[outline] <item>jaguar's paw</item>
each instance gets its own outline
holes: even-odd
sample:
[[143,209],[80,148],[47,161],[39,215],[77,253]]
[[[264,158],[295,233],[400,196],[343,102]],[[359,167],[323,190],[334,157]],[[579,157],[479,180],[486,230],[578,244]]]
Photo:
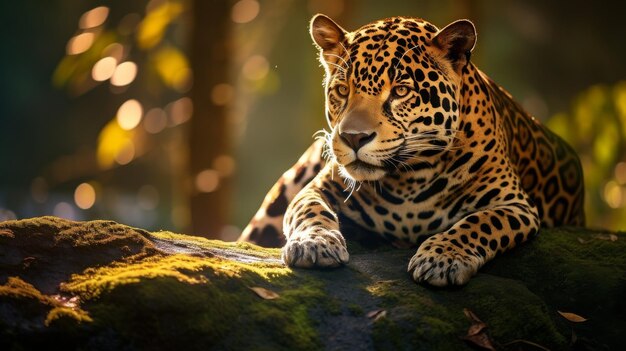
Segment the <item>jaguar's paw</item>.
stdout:
[[290,236],[286,244],[282,249],[282,259],[288,266],[305,268],[322,267],[336,267],[347,263],[349,259],[345,241],[340,232],[336,230],[316,229],[312,229],[308,232],[302,233],[295,233]]

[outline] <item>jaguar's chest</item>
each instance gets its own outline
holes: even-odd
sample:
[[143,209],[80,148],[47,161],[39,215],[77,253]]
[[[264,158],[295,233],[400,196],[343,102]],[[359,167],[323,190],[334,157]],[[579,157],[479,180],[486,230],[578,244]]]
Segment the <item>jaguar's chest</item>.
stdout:
[[345,215],[363,227],[380,234],[389,239],[400,239],[415,242],[419,237],[426,236],[445,230],[451,226],[468,211],[462,206],[456,206],[457,195],[454,190],[459,187],[451,181],[440,179],[422,184],[403,182],[398,182],[394,184],[364,184],[340,205],[340,211]]

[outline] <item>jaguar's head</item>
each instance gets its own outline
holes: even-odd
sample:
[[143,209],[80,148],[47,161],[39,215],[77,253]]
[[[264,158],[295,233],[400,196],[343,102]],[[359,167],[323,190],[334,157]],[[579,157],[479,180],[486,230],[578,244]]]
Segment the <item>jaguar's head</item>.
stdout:
[[391,173],[410,169],[421,162],[429,162],[452,145],[459,123],[459,101],[461,77],[475,43],[476,33],[473,24],[466,20],[459,20],[440,30],[422,19],[395,17],[371,23],[353,32],[347,32],[325,15],[317,15],[311,20],[310,33],[320,52],[320,60],[325,69],[326,115],[331,131],[327,137],[330,154],[338,163],[343,177],[358,181],[378,180]]

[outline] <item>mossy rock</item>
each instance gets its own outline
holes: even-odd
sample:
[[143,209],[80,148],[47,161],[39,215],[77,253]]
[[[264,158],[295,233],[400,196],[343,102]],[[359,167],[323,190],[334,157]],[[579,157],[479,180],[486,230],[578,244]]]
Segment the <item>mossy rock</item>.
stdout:
[[[342,350],[400,349],[413,350],[469,350],[473,346],[463,339],[471,322],[464,316],[464,308],[473,311],[487,326],[496,348],[534,350],[539,346],[550,349],[619,349],[622,345],[621,334],[626,328],[626,235],[567,228],[544,230],[535,240],[487,264],[469,284],[461,288],[435,289],[413,283],[405,269],[414,251],[383,246],[369,249],[350,241],[351,262],[340,269],[316,271],[288,269],[281,264],[279,249],[266,249],[243,243],[228,243],[166,232],[149,232],[108,221],[74,222],[52,217],[0,222],[0,350],[45,349],[52,345],[74,349],[105,350],[163,349]],[[263,299],[250,288],[263,288],[280,295],[273,299]],[[557,311],[574,313],[588,320],[578,323],[565,319]]]

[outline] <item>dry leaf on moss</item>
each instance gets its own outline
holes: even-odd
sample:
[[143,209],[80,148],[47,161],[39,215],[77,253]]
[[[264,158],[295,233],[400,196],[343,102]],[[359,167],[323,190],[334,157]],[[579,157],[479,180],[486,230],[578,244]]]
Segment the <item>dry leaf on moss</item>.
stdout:
[[279,294],[273,291],[260,287],[250,287],[249,289],[253,291],[260,297],[267,300],[271,300],[279,298],[280,296]]
[[35,263],[37,259],[34,257],[25,257],[22,261],[23,267],[24,269],[28,269],[29,268]]
[[461,338],[471,344],[487,350],[495,351],[494,341],[489,334],[487,330],[487,325],[483,322],[469,309],[465,308],[464,313],[466,316],[472,323],[468,329],[467,334]]
[[614,234],[595,234],[591,237],[594,239],[600,240],[609,241],[613,242],[618,240],[618,236]]
[[368,312],[366,316],[371,319],[375,322],[382,318],[386,317],[387,312],[383,309],[379,309],[375,310]]
[[559,314],[569,321],[572,322],[578,323],[587,321],[587,319],[579,315],[573,313],[557,311]]
[[68,297],[70,296],[54,295],[51,297],[58,302],[59,302],[61,306],[71,308],[75,308],[78,306],[79,302],[79,298],[78,296]]

